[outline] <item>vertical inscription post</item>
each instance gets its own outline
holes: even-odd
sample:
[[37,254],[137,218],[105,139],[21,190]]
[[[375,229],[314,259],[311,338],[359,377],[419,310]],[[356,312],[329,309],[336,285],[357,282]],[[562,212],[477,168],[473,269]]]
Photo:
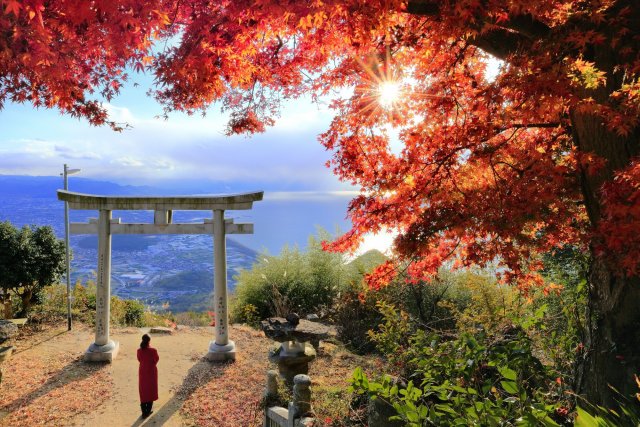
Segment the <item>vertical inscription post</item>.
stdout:
[[207,358],[212,361],[235,360],[235,345],[233,341],[229,340],[228,331],[227,288],[226,247],[226,241],[224,215],[224,210],[213,210],[214,258],[214,293],[215,329],[215,339],[210,344]]
[[110,303],[111,252],[111,236],[110,227],[112,212],[109,210],[99,209],[98,230],[98,265],[96,299],[96,311],[95,342],[91,344],[85,355],[85,360],[90,361],[111,361],[117,354],[119,344],[109,339]]
[[98,265],[97,280],[96,303],[96,319],[95,344],[99,346],[107,345],[109,339],[110,297],[111,254],[111,242],[110,223],[112,215],[111,211],[105,210],[100,210],[98,224]]

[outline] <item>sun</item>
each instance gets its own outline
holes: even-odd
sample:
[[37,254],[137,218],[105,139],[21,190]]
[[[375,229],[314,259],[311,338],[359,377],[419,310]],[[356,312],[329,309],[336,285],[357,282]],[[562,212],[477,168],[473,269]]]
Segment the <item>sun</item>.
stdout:
[[380,105],[386,108],[390,108],[392,105],[398,101],[400,96],[401,90],[399,82],[390,80],[381,82],[378,87],[378,101]]

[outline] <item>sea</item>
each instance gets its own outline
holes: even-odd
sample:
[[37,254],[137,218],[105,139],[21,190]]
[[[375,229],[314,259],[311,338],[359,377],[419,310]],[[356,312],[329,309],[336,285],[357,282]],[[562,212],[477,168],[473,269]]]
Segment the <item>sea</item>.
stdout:
[[[213,289],[213,236],[198,235],[113,235],[112,240],[112,293],[121,297],[139,300],[151,309],[176,312],[192,310],[201,311],[210,309]],[[351,223],[346,217],[348,203],[354,195],[349,192],[311,191],[265,191],[263,201],[255,202],[251,211],[226,211],[226,217],[233,218],[236,223],[247,222],[254,224],[254,235],[231,235],[227,237],[227,273],[229,290],[234,291],[237,274],[243,269],[249,269],[260,256],[278,254],[285,247],[305,248],[309,238],[322,229],[334,235],[347,231]],[[62,181],[57,177],[0,176],[0,221],[11,221],[16,227],[50,225],[60,238],[64,238],[64,204],[57,199],[56,191]],[[70,241],[72,253],[71,270],[71,282],[83,285],[95,280],[97,264],[97,237],[93,235],[72,235]],[[160,194],[155,188],[123,186],[104,181],[74,179],[75,191],[96,194]],[[153,223],[153,211],[113,211],[113,217],[125,222]],[[174,222],[201,222],[206,218],[211,218],[211,211],[176,211],[173,218]],[[85,222],[97,216],[97,211],[70,210],[70,222]]]

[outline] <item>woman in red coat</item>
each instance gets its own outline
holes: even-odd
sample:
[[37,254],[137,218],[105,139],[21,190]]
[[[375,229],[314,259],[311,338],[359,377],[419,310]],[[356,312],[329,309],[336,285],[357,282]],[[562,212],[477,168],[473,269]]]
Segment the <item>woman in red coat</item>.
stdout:
[[144,333],[140,347],[137,351],[137,358],[140,363],[139,368],[139,392],[141,404],[142,416],[144,418],[148,417],[152,412],[153,401],[158,400],[158,372],[156,366],[159,360],[157,350],[149,346],[150,336]]

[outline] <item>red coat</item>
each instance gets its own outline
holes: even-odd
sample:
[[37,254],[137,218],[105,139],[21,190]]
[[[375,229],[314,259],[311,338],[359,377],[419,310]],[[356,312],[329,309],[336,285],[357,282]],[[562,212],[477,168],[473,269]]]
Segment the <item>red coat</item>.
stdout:
[[156,366],[159,360],[159,357],[156,349],[149,347],[147,348],[141,348],[137,350],[137,358],[140,363],[139,368],[139,391],[141,403],[150,402],[158,400],[158,372]]

